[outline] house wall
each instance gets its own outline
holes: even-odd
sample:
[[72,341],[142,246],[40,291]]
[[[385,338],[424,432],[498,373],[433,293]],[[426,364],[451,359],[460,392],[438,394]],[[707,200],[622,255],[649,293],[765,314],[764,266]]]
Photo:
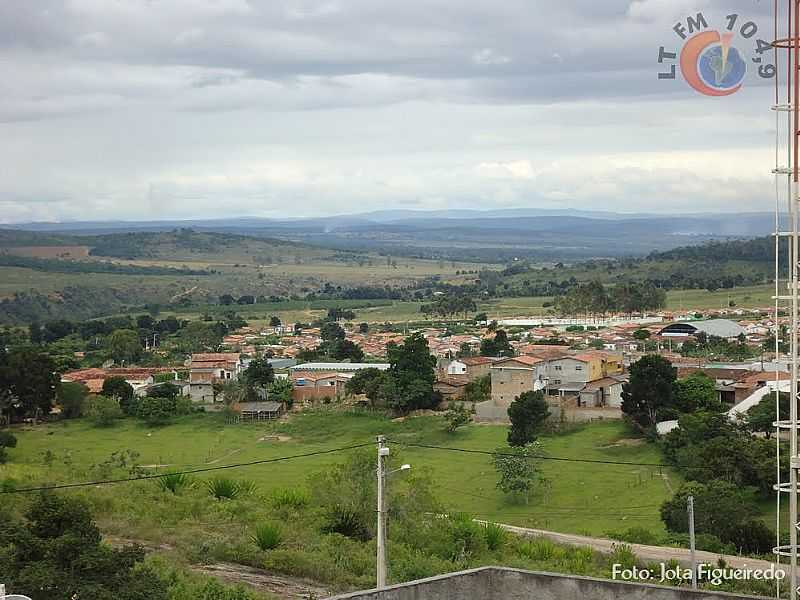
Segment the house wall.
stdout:
[[508,407],[513,400],[521,394],[534,389],[534,383],[536,371],[532,369],[501,367],[493,367],[491,370],[491,396],[492,400],[496,405],[501,406]]
[[[571,358],[562,358],[550,362],[548,373],[551,386],[569,383],[586,383],[603,377],[600,361],[591,361],[587,363]],[[560,384],[554,383],[560,380]]]
[[453,361],[448,364],[446,371],[447,375],[461,375],[466,374],[468,370],[465,364],[459,361]]
[[327,600],[497,600],[615,600],[623,598],[631,600],[742,600],[755,598],[750,596],[690,590],[686,588],[674,588],[591,578],[562,575],[496,567],[487,567],[424,579],[388,587],[382,590],[371,590],[332,597]]
[[211,384],[191,384],[189,390],[189,396],[193,402],[206,404],[214,402],[214,398],[213,389]]
[[488,362],[484,364],[472,365],[468,365],[466,373],[468,376],[470,381],[489,375],[491,371],[492,363]]

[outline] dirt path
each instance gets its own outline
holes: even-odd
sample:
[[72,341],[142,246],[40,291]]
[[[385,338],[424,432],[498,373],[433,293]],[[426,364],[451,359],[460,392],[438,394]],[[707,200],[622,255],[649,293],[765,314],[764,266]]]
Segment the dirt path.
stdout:
[[[560,533],[550,531],[518,527],[504,524],[498,524],[508,531],[517,535],[525,537],[542,537],[560,544],[588,547],[604,553],[613,553],[615,544],[619,546],[622,542],[607,539]],[[627,544],[638,557],[644,561],[665,561],[676,560],[686,566],[690,566],[690,553],[689,549],[633,544]],[[708,563],[715,566],[720,558],[724,560],[728,566],[739,568],[766,569],[772,564],[767,561],[744,557],[728,555],[721,555],[703,551],[696,551],[696,558],[698,563]]]
[[272,594],[282,599],[294,599],[325,598],[330,596],[333,592],[314,582],[297,578],[288,578],[274,575],[267,571],[229,563],[221,563],[217,564],[191,567],[193,571],[218,578],[230,584],[243,584],[253,587],[262,592]]

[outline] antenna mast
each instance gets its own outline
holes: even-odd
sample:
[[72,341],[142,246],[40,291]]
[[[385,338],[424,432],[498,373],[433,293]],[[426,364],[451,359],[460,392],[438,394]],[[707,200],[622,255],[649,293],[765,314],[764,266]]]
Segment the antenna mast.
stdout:
[[[798,214],[800,199],[799,170],[800,146],[800,70],[800,0],[774,0],[774,46],[776,71],[774,112],[776,120],[775,165],[773,172],[776,178],[775,219],[775,312],[773,321],[775,338],[776,464],[776,546],[774,550],[778,562],[788,558],[789,584],[789,599],[798,600],[798,471],[800,464],[798,453],[798,376],[800,368],[800,350],[798,346],[798,328],[800,307],[798,286],[800,257],[798,251],[800,236]],[[782,420],[780,406],[780,383],[777,365],[780,347],[779,313],[781,309],[789,313],[790,321],[789,338],[790,366],[791,372],[789,418]],[[789,481],[783,481],[781,470],[781,440],[789,433]],[[776,597],[781,598],[781,582],[776,585]],[[781,81],[781,67],[785,64],[785,81]],[[788,532],[789,544],[781,544]],[[781,506],[788,501],[788,511]],[[786,15],[781,27],[782,13]],[[782,198],[785,192],[785,209]],[[788,217],[782,220],[783,211]]]

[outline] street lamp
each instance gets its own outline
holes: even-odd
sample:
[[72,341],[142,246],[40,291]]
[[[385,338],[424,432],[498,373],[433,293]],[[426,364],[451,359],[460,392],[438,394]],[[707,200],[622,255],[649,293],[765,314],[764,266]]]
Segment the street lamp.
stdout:
[[385,436],[377,436],[378,449],[377,478],[377,552],[376,571],[377,589],[382,589],[386,587],[386,520],[385,491],[386,477],[395,473],[409,470],[412,465],[404,464],[398,468],[388,472],[385,469],[385,458],[389,456],[390,450],[385,444]]

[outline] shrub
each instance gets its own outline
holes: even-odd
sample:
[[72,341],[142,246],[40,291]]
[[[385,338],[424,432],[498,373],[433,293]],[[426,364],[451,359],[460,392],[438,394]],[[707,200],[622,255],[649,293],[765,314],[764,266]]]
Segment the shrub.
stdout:
[[472,517],[465,513],[458,513],[450,516],[450,533],[453,544],[453,553],[452,558],[456,561],[462,561],[478,554],[485,549],[487,544],[484,534],[484,527],[474,521]]
[[337,505],[330,510],[327,516],[327,521],[321,530],[325,533],[337,533],[349,538],[365,541],[369,540],[372,536],[368,527],[358,512],[345,506]]
[[271,550],[279,546],[282,540],[282,533],[280,528],[277,524],[271,523],[263,523],[257,527],[254,534],[251,538],[256,545],[263,551]]
[[108,427],[114,425],[115,422],[125,416],[116,399],[98,395],[92,395],[87,398],[84,403],[84,415],[97,427]]
[[495,523],[486,523],[484,526],[484,532],[487,546],[490,551],[495,551],[500,549],[506,542],[508,535],[507,531],[502,526]]
[[217,477],[207,481],[207,486],[210,493],[218,500],[229,499],[234,499],[240,496],[252,493],[256,487],[252,481],[243,481],[239,482],[229,478],[223,477]]
[[304,508],[309,504],[310,500],[309,494],[304,490],[293,488],[280,488],[273,491],[270,496],[271,502],[275,508],[291,508],[296,510]]
[[17,438],[12,433],[5,431],[0,431],[0,464],[4,464],[7,460],[6,448],[12,448],[16,447],[17,443]]
[[610,556],[609,560],[611,564],[620,564],[624,570],[636,566],[637,562],[637,557],[629,545],[625,544],[613,545],[614,550]]
[[612,539],[633,544],[660,545],[662,541],[660,537],[644,527],[638,526],[629,528],[621,532],[607,532],[606,536]]
[[532,540],[521,542],[517,548],[517,552],[522,556],[531,560],[540,561],[549,561],[553,559],[556,554],[557,546],[551,541],[544,538],[536,538]]
[[183,473],[169,473],[157,479],[157,483],[162,491],[168,491],[174,494],[178,494],[182,490],[186,488],[191,487],[193,483],[190,477]]

